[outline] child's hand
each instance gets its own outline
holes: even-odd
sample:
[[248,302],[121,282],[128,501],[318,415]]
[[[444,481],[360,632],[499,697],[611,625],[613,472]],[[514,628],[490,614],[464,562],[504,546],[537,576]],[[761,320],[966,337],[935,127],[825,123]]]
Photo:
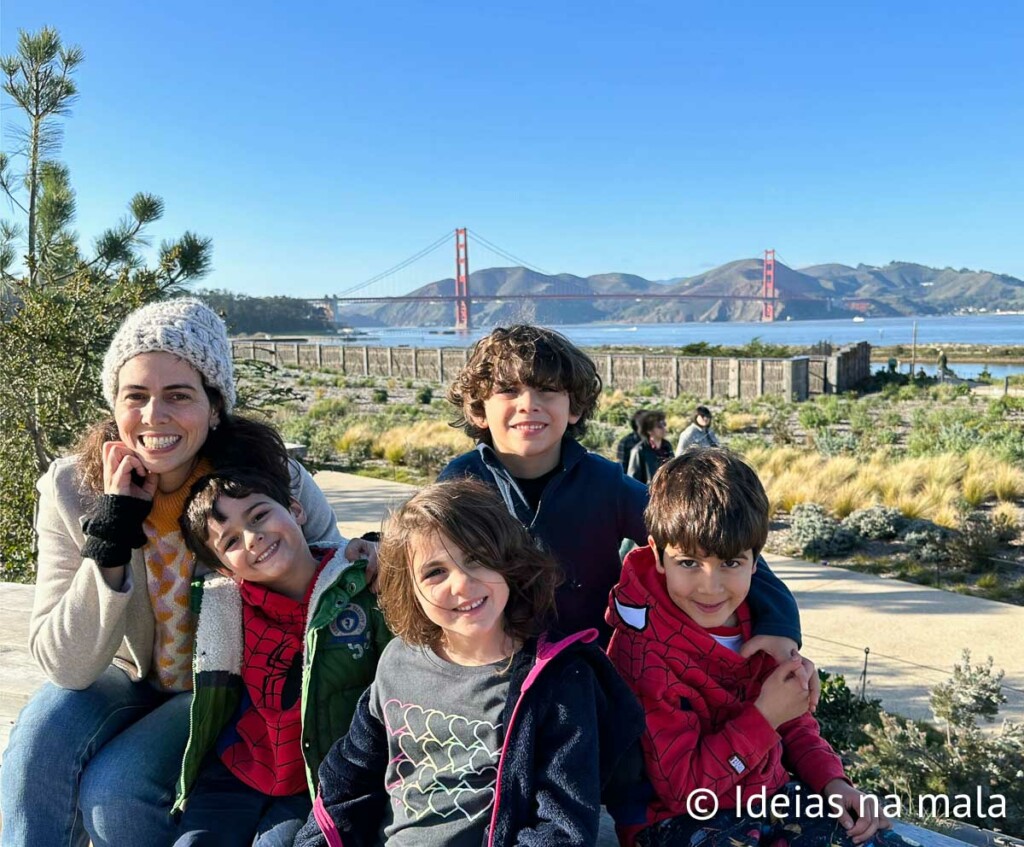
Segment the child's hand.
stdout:
[[[749,658],[759,651],[765,652],[772,656],[780,665],[799,654],[796,642],[786,637],[761,635],[755,636],[743,644],[740,651],[740,655],[745,658]],[[807,689],[810,695],[810,712],[815,712],[820,697],[821,685],[815,666],[810,660],[803,658],[804,666],[808,673],[808,685]]]
[[800,656],[796,656],[779,665],[768,677],[763,684],[755,705],[772,727],[776,728],[785,723],[806,713],[809,709],[809,694],[807,686],[807,671]]
[[102,444],[104,494],[129,496],[152,501],[157,487],[159,476],[148,472],[141,460],[127,445],[120,441],[109,441]]
[[378,568],[377,563],[377,544],[361,538],[356,538],[349,541],[344,552],[346,560],[352,562],[362,559],[367,560],[366,574],[367,586],[372,592],[376,593],[376,584]]
[[878,798],[860,791],[842,779],[835,779],[827,783],[823,791],[824,797],[836,796],[845,810],[839,821],[855,844],[862,844],[871,840],[879,828],[889,828],[891,823],[881,810]]

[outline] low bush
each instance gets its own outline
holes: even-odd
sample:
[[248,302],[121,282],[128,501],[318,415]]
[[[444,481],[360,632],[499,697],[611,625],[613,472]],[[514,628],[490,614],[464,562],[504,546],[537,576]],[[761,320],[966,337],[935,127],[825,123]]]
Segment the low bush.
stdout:
[[415,394],[415,399],[417,403],[424,405],[429,405],[433,399],[433,392],[432,388],[428,386],[424,386],[417,390]]
[[842,526],[866,540],[887,540],[895,538],[906,521],[898,510],[891,507],[877,505],[868,508],[855,511],[848,515],[842,522]]
[[371,398],[372,402],[380,404],[387,403],[389,395],[386,388],[374,388],[371,394]]
[[819,558],[849,552],[856,544],[856,536],[827,513],[819,504],[806,503],[795,507],[791,514],[790,536],[799,547],[804,556]]

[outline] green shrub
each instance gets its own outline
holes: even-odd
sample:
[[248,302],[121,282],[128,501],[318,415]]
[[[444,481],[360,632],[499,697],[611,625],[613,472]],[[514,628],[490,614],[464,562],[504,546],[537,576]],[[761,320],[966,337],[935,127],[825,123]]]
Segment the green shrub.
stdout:
[[429,405],[433,399],[433,389],[429,386],[424,386],[416,391],[415,396],[416,402],[425,405]]
[[867,540],[886,540],[895,538],[905,522],[904,518],[898,509],[879,505],[855,511],[849,515],[841,522],[843,527]]
[[795,506],[791,514],[790,537],[799,547],[803,556],[817,558],[844,553],[856,546],[856,536],[827,513],[819,504],[807,503]]
[[375,388],[371,394],[371,398],[372,402],[380,404],[388,403],[388,392],[386,388]]
[[314,402],[310,407],[307,413],[308,417],[315,421],[340,418],[348,414],[351,408],[351,401],[347,398],[327,398]]
[[822,455],[833,456],[856,453],[859,447],[857,438],[853,433],[841,432],[829,426],[815,432],[813,438],[815,446]]
[[661,393],[660,385],[656,382],[651,380],[642,380],[635,387],[634,392],[637,396],[644,397],[650,397],[659,396]]
[[850,690],[843,676],[818,670],[821,687],[821,693],[815,717],[819,724],[822,735],[836,751],[845,756],[853,752],[859,746],[868,742],[868,737],[864,729],[866,724],[879,722],[881,707],[879,699],[862,699]]

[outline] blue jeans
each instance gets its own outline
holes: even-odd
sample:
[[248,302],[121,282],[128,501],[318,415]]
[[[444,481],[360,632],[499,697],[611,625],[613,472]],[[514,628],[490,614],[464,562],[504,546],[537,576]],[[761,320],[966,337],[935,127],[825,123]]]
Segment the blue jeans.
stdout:
[[313,805],[308,791],[293,795],[276,797],[263,794],[235,777],[216,755],[207,757],[191,792],[180,822],[181,835],[173,847],[291,847],[299,830],[306,821]]
[[0,770],[0,812],[4,818],[0,842],[5,847],[79,847],[90,839],[95,847],[115,847],[119,845],[169,845],[174,839],[174,827],[169,813],[187,739],[191,694],[169,695],[154,690],[147,682],[133,683],[123,671],[111,666],[85,690],[62,689],[47,682],[32,698],[17,718]]

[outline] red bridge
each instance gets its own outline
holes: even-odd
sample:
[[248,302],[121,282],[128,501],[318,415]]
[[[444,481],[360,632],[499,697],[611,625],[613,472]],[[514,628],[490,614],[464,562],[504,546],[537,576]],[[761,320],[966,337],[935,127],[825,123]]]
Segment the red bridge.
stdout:
[[[335,320],[340,306],[351,303],[452,302],[454,309],[454,325],[457,330],[468,330],[472,323],[472,303],[479,302],[527,300],[531,301],[550,300],[720,300],[762,302],[762,321],[774,321],[777,303],[782,298],[775,286],[775,250],[764,250],[761,293],[748,295],[675,292],[598,292],[573,290],[520,294],[479,294],[470,291],[468,240],[471,235],[476,244],[520,266],[543,273],[540,269],[503,250],[474,232],[461,228],[455,230],[455,268],[454,285],[450,291],[425,294],[387,295],[370,291],[385,279],[417,262],[449,242],[453,233],[447,233],[432,244],[390,269],[335,295],[308,301]],[[793,293],[784,300],[828,302],[820,298]]]

